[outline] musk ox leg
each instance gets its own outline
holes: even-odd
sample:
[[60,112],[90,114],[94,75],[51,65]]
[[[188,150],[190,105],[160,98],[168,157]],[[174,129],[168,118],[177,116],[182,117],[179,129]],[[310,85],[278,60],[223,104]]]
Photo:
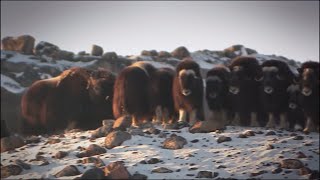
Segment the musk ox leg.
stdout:
[[132,116],[132,125],[130,126],[135,127],[139,127],[139,125],[138,120],[136,116]]
[[266,125],[267,128],[275,128],[275,118],[273,113],[269,113],[268,116],[268,123]]
[[310,132],[315,130],[315,127],[313,126],[315,126],[313,122],[311,117],[308,116],[307,119],[306,126],[303,131],[304,132]]
[[232,126],[239,126],[240,124],[240,114],[237,112],[236,112],[233,119],[231,123]]
[[195,124],[197,121],[197,109],[195,109],[190,112],[190,116],[189,121],[190,119],[189,123],[191,126]]
[[287,117],[287,113],[281,113],[280,116],[280,129],[284,129],[288,130],[289,128],[289,123]]
[[259,127],[260,125],[257,120],[257,112],[251,112],[250,117],[250,126],[253,127]]
[[162,123],[163,125],[168,124],[169,124],[169,120],[170,120],[169,116],[169,112],[168,112],[167,108],[163,108],[162,113]]
[[179,111],[179,118],[178,122],[181,122],[179,123],[183,122],[182,123],[185,122],[186,122],[186,120],[187,112],[185,110],[181,109]]
[[299,124],[296,123],[294,126],[294,131],[299,131],[303,130],[303,127]]
[[163,114],[161,106],[157,106],[155,110],[155,115],[153,119],[153,123],[156,124],[161,124]]

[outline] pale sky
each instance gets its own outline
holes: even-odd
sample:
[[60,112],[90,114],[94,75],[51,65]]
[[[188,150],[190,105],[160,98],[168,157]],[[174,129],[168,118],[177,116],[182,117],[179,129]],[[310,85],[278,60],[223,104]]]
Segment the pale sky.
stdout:
[[266,1],[262,2],[254,1],[231,2],[215,1],[150,1],[119,1],[89,1],[63,1],[57,2],[41,1],[1,1],[1,38],[8,36],[16,36],[28,33],[36,38],[36,44],[40,41],[47,41],[57,45],[62,49],[72,51],[76,53],[83,50],[90,52],[93,44],[101,45],[105,51],[114,51],[121,55],[138,55],[143,50],[165,50],[170,52],[179,46],[185,46],[191,51],[207,49],[212,50],[222,50],[234,44],[242,44],[263,54],[274,54],[301,61],[310,60],[319,61],[319,1]]

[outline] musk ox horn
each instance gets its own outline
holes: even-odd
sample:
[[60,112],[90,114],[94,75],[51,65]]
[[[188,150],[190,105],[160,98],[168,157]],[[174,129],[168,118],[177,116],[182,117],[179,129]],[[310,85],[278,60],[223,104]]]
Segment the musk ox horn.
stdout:
[[263,76],[259,77],[257,76],[253,79],[255,79],[255,81],[259,82],[263,80],[265,78]]

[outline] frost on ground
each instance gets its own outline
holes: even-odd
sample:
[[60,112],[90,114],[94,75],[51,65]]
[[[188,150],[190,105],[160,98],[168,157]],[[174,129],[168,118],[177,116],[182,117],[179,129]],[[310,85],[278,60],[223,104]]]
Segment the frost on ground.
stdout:
[[[282,130],[267,130],[263,128],[240,127],[228,126],[224,132],[201,133],[190,134],[187,127],[179,130],[169,130],[156,126],[161,134],[140,133],[132,134],[131,139],[127,140],[120,146],[115,147],[112,149],[106,149],[107,152],[99,155],[94,155],[91,157],[99,157],[105,165],[117,161],[123,161],[125,166],[132,176],[137,172],[145,175],[150,179],[192,179],[197,178],[199,171],[208,171],[212,173],[211,177],[218,178],[228,178],[245,179],[250,178],[273,179],[308,179],[311,174],[301,175],[301,169],[297,169],[279,168],[281,162],[285,159],[295,159],[302,162],[302,166],[307,167],[311,170],[319,171],[319,133],[311,133],[307,135],[300,132],[290,132]],[[81,152],[81,147],[86,148],[92,144],[96,144],[104,148],[105,137],[98,138],[94,140],[90,140],[90,136],[93,131],[83,131],[81,132],[71,132],[61,135],[54,135],[50,137],[44,137],[40,136],[40,142],[36,143],[31,143],[12,151],[1,153],[1,162],[2,166],[14,164],[13,162],[18,159],[32,166],[29,170],[24,169],[19,175],[6,177],[9,179],[44,178],[54,179],[56,174],[68,165],[75,165],[81,174],[67,177],[73,179],[82,175],[85,171],[94,167],[93,163],[83,164],[81,160],[85,159],[86,157],[79,158],[77,154]],[[172,134],[184,137],[187,141],[183,148],[174,150],[162,148],[162,142]],[[54,158],[55,154],[59,151],[67,151],[67,156],[60,159]],[[231,141],[218,143],[217,139],[222,136],[230,137]],[[49,139],[60,139],[55,141]],[[152,164],[150,158],[157,158],[152,160]],[[38,161],[39,157],[43,161]],[[158,173],[162,171],[167,173]],[[59,177],[65,179],[66,177]]]

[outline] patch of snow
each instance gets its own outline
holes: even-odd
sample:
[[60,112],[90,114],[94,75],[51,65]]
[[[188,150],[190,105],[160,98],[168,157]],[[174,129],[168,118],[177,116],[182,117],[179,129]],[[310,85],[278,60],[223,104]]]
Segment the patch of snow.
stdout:
[[13,93],[21,93],[26,89],[20,85],[20,84],[13,79],[9,77],[2,74],[1,75],[1,87],[2,87],[9,91]]
[[153,61],[149,61],[147,62],[151,64],[156,68],[169,68],[174,69],[174,66],[171,65],[166,63]]
[[14,73],[16,78],[23,76],[24,72],[19,72],[21,73]]
[[40,73],[40,79],[48,79],[53,77],[49,74],[45,73]]

